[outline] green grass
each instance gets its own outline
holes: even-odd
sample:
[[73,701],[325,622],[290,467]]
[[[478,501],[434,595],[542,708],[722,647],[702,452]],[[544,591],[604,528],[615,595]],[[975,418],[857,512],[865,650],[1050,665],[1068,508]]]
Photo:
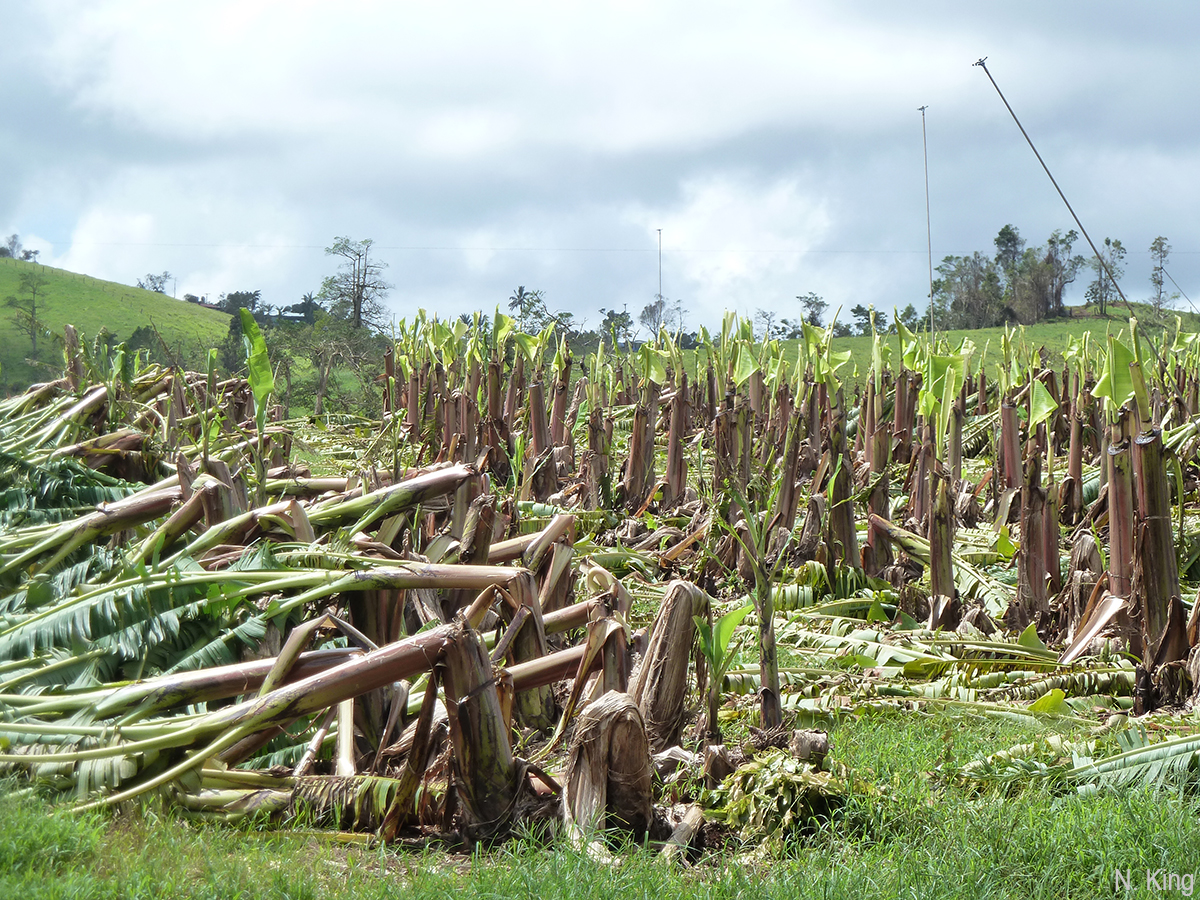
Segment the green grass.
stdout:
[[[1123,304],[1111,308],[1110,315],[1102,319],[1083,308],[1070,308],[1070,316],[1016,329],[1018,343],[1023,341],[1030,350],[1046,349],[1050,366],[1062,367],[1063,355],[1072,337],[1078,339],[1089,331],[1097,348],[1101,346],[1107,330],[1115,335],[1123,329],[1127,340],[1129,331],[1128,312]],[[945,339],[951,348],[957,347],[964,338],[968,338],[977,346],[973,366],[977,366],[982,357],[990,369],[1002,361],[1002,339],[1005,328],[980,329],[939,332],[937,337]],[[833,345],[834,352],[851,351],[851,359],[840,371],[850,382],[856,363],[861,380],[871,365],[872,339],[868,337],[835,338]],[[1157,341],[1164,325],[1155,326],[1153,309],[1143,304],[1133,303],[1142,336]],[[1184,331],[1200,331],[1200,314],[1178,311]],[[892,364],[894,369],[899,353],[899,337],[891,334],[887,340],[892,349]],[[1167,312],[1165,326],[1167,333],[1173,337],[1175,327],[1174,312]],[[799,351],[789,347],[789,360]]]
[[103,328],[125,340],[140,326],[153,324],[170,345],[194,354],[220,343],[227,333],[229,317],[223,313],[157,293],[37,264],[5,258],[0,260],[0,389],[18,389],[34,381],[46,379],[61,368],[61,351],[39,340],[39,355],[43,361],[51,363],[51,369],[36,369],[25,363],[31,349],[28,335],[19,331],[11,319],[12,311],[4,306],[6,298],[20,294],[20,275],[35,268],[46,276],[44,303],[39,301],[38,315],[46,330],[61,338],[65,324],[73,324],[90,341]]
[[1179,791],[1145,789],[1087,797],[1030,791],[1008,798],[974,798],[929,776],[941,762],[956,765],[1043,733],[1038,726],[990,719],[967,720],[908,712],[848,718],[830,730],[834,758],[880,788],[880,796],[859,798],[817,834],[795,840],[780,859],[767,859],[750,847],[710,853],[690,868],[665,869],[651,852],[629,847],[622,866],[613,870],[563,847],[521,839],[468,855],[381,847],[350,847],[311,835],[199,825],[145,808],[111,818],[46,811],[40,801],[0,798],[0,898],[219,897],[263,898],[508,897],[571,898],[699,897],[928,898],[1088,898],[1113,895],[1114,870],[1131,871],[1132,897],[1146,896],[1146,871],[1192,872],[1200,855],[1200,803]]
[[[1090,331],[1096,348],[1101,347],[1107,330],[1117,335],[1123,330],[1126,341],[1129,333],[1128,313],[1124,304],[1112,306],[1109,316],[1100,317],[1085,308],[1069,307],[1069,316],[1016,329],[1016,340],[1030,351],[1047,350],[1049,366],[1060,368],[1071,338],[1077,339]],[[999,327],[985,329],[940,331],[936,334],[952,349],[958,347],[964,338],[969,338],[977,347],[971,364],[977,369],[981,359],[987,364],[989,376],[994,376],[995,368],[1002,360],[1002,338],[1006,329]],[[841,380],[847,385],[862,384],[871,365],[873,338],[856,336],[833,338],[832,349],[837,353],[849,351],[851,359],[838,370]],[[1173,338],[1175,327],[1174,315],[1179,314],[1184,332],[1200,332],[1200,313],[1167,310],[1164,323],[1155,326],[1154,311],[1147,304],[1133,303],[1142,337],[1152,339],[1157,343],[1164,331]],[[701,373],[707,355],[702,349],[683,351],[685,369],[690,373]],[[795,365],[800,353],[800,340],[781,340],[785,359]],[[899,362],[900,344],[898,335],[892,334],[885,339],[891,349],[891,366],[894,370]]]

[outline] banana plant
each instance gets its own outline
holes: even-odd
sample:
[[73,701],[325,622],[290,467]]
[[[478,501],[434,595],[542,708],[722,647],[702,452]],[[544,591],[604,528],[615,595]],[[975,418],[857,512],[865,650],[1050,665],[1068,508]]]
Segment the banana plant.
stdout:
[[784,555],[780,553],[772,564],[768,562],[768,537],[765,517],[736,485],[731,485],[731,490],[744,515],[736,524],[730,526],[721,515],[715,515],[715,521],[736,540],[752,573],[753,583],[751,594],[754,610],[758,619],[758,651],[761,685],[760,706],[761,724],[764,729],[778,728],[782,722],[782,712],[774,617],[774,577]]
[[709,679],[707,694],[708,715],[707,722],[707,739],[709,743],[718,744],[722,742],[718,715],[722,687],[725,675],[729,669],[737,650],[731,644],[737,628],[745,617],[755,608],[751,603],[723,614],[714,625],[711,621],[711,614],[707,617],[694,616],[701,652],[707,664]]
[[257,442],[252,451],[256,480],[257,502],[261,505],[266,501],[265,430],[269,401],[274,389],[274,377],[265,341],[252,313],[244,307],[239,309],[243,330],[243,340],[246,354],[249,384],[255,401],[255,425]]

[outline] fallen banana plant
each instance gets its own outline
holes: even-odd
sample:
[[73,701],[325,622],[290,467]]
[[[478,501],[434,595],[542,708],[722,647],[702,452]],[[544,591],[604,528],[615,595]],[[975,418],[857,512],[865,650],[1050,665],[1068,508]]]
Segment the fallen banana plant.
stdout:
[[[837,734],[798,741],[796,725],[832,725],[869,712],[1015,720],[1034,729],[1068,727],[1088,735],[1074,742],[1045,738],[936,775],[972,790],[1014,791],[1039,779],[1063,789],[1195,780],[1197,744],[1191,735],[1127,728],[1134,712],[1192,703],[1197,629],[1178,583],[1200,544],[1186,533],[1172,543],[1163,523],[1193,531],[1197,519],[1185,460],[1200,418],[1200,340],[1156,370],[1115,337],[1101,353],[1075,346],[1062,387],[1039,355],[1008,334],[993,378],[971,344],[902,331],[894,364],[884,335],[874,335],[866,392],[855,397],[830,328],[803,327],[795,359],[733,315],[690,356],[664,331],[634,350],[601,343],[576,383],[569,342],[552,329],[526,336],[509,317],[444,323],[421,314],[392,340],[378,385],[383,418],[327,412],[291,419],[276,407],[263,325],[246,316],[248,378],[181,372],[70,339],[65,376],[0,403],[0,765],[91,808],[157,794],[188,814],[230,822],[253,815],[375,832],[380,838],[455,832],[464,844],[503,836],[524,822],[562,820],[568,840],[605,860],[621,838],[670,840],[668,858],[683,860],[709,820],[772,845],[825,824],[846,799],[876,790],[837,764]],[[720,742],[740,719],[767,726],[738,748]],[[1105,408],[1081,401],[1090,370]],[[302,447],[317,470],[294,461]]]

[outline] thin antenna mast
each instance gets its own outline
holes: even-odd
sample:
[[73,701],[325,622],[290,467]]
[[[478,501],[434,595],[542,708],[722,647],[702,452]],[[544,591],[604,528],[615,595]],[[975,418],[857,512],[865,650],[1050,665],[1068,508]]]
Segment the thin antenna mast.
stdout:
[[662,300],[662,228],[657,228],[658,240],[658,293],[656,299]]
[[1104,271],[1112,283],[1122,301],[1126,303],[1132,315],[1132,308],[1120,287],[1107,262],[1100,254],[1085,228],[1061,189],[1010,105],[992,76],[986,66],[986,57],[982,57],[971,65],[981,67],[986,74],[1040,163],[1084,236]]
[[929,313],[931,334],[935,331],[934,314],[934,298],[931,233],[930,201],[926,129],[926,117],[925,112],[928,106],[924,105],[918,109],[922,114],[922,127],[924,162],[926,207],[927,217],[927,238],[929,273]]

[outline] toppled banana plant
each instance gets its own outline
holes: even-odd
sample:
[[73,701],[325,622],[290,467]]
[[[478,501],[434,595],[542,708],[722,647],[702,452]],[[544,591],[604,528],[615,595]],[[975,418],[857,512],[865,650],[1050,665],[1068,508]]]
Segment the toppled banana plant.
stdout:
[[[230,821],[250,815],[375,831],[383,839],[456,832],[463,843],[502,836],[524,821],[565,820],[570,840],[603,857],[621,836],[662,838],[677,825],[671,858],[685,858],[706,813],[747,838],[779,840],[823,825],[846,796],[868,789],[839,766],[836,733],[787,746],[797,726],[823,727],[871,709],[1014,718],[1096,729],[1087,742],[1017,748],[941,776],[1009,791],[1038,778],[1069,788],[1195,778],[1196,745],[1188,734],[1160,741],[1127,726],[1132,713],[1194,702],[1200,628],[1181,587],[1193,559],[1195,510],[1183,467],[1196,441],[1200,342],[1181,335],[1157,372],[1115,335],[1101,352],[1075,347],[1068,381],[1107,403],[1067,401],[1046,361],[1010,332],[993,370],[970,345],[901,331],[895,367],[886,338],[875,335],[866,392],[855,397],[829,330],[805,325],[795,359],[733,315],[690,357],[664,332],[636,350],[602,343],[573,386],[570,344],[552,329],[527,336],[499,312],[490,326],[426,318],[402,326],[382,365],[385,419],[327,412],[288,421],[274,403],[266,336],[248,320],[248,378],[170,370],[69,336],[66,375],[0,405],[0,765],[91,806],[158,794],[189,814]],[[739,746],[721,744],[722,723],[746,717],[763,728]],[[1066,525],[1079,560],[1057,594]]]

